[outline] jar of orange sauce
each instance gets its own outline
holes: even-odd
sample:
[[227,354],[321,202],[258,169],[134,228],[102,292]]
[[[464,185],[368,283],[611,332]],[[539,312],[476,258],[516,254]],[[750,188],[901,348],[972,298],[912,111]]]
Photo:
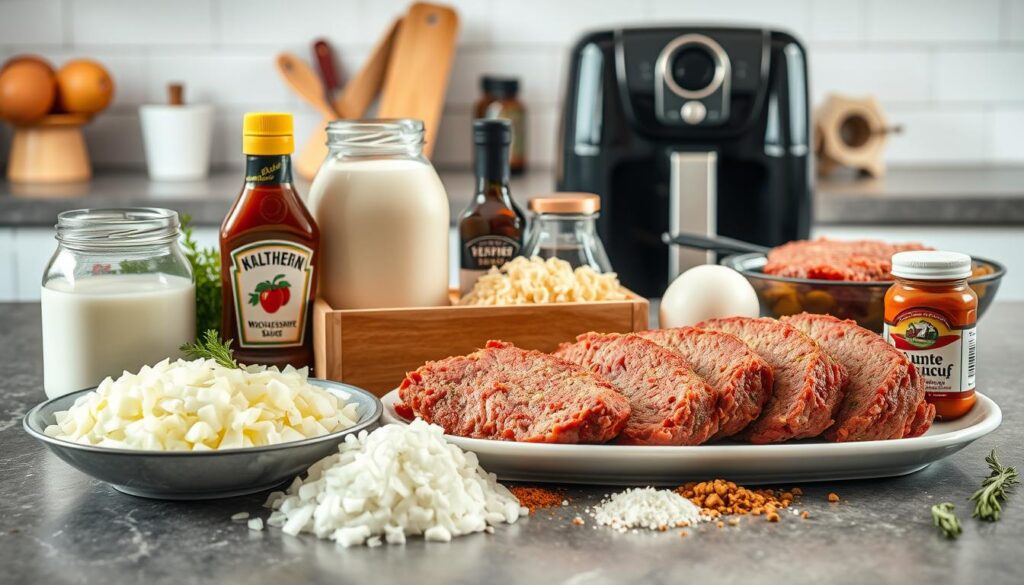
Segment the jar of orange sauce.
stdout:
[[935,405],[937,418],[943,420],[959,418],[967,413],[975,403],[976,346],[977,338],[976,328],[978,297],[966,282],[972,272],[972,261],[969,255],[942,251],[910,251],[895,254],[892,258],[892,274],[895,280],[885,296],[885,314],[884,337],[909,358],[924,381],[927,401]]

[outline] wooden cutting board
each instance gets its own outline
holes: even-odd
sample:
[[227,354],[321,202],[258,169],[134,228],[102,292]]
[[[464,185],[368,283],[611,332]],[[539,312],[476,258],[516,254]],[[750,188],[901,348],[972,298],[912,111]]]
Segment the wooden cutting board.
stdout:
[[412,118],[422,120],[425,126],[425,140],[424,153],[429,157],[432,152],[441,119],[445,95],[455,51],[459,23],[457,13],[449,7],[425,3],[417,3],[412,5],[403,19],[395,37],[384,79],[380,104],[377,116],[381,118]]

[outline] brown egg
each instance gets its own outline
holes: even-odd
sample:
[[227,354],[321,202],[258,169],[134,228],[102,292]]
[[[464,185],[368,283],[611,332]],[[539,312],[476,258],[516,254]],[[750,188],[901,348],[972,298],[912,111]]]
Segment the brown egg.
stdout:
[[52,68],[44,61],[35,57],[26,56],[9,62],[0,72],[0,118],[18,125],[26,125],[39,121],[50,112],[55,102],[56,94],[56,81]]
[[107,70],[97,62],[86,59],[76,59],[66,63],[57,71],[58,95],[59,107],[66,112],[92,115],[101,111],[107,107],[113,98],[115,86],[112,78]]

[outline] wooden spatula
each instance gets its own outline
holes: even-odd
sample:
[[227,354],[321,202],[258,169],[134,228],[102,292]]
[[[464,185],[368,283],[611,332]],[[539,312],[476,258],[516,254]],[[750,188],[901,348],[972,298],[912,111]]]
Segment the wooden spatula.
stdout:
[[425,3],[416,3],[411,6],[404,18],[395,38],[386,71],[378,114],[379,118],[414,118],[424,121],[426,135],[425,154],[430,157],[441,118],[446,89],[454,56],[459,24],[457,13],[449,7]]
[[402,18],[397,18],[391,25],[385,34],[378,42],[372,51],[366,62],[355,76],[345,85],[344,89],[336,98],[333,103],[334,108],[342,119],[356,119],[364,117],[379,93],[382,86],[397,32],[401,26]]

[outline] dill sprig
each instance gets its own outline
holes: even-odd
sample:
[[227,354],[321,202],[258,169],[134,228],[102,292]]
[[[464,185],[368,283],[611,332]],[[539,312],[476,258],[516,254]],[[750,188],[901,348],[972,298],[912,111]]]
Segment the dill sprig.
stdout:
[[240,368],[233,356],[233,351],[230,346],[234,340],[221,341],[217,331],[208,328],[203,335],[201,340],[191,344],[183,344],[179,349],[192,359],[211,359],[223,367],[236,369]]
[[960,522],[954,512],[954,505],[950,502],[945,502],[931,506],[931,513],[933,520],[935,526],[939,528],[946,538],[955,539],[961,534],[962,530]]
[[982,485],[969,499],[975,504],[973,516],[986,521],[999,521],[1001,511],[1001,501],[1005,501],[1007,495],[1019,481],[1019,476],[1015,466],[1001,466],[994,449],[986,458],[986,462],[991,470],[991,474],[983,480]]

